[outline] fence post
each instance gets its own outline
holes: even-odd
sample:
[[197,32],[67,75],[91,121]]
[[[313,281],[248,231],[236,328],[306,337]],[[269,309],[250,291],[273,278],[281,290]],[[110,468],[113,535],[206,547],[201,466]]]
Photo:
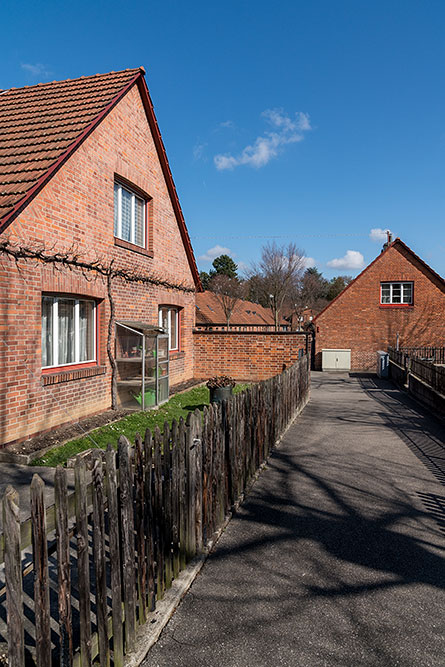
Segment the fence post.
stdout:
[[111,572],[112,627],[113,637],[113,655],[114,667],[122,667],[123,663],[123,629],[122,606],[121,563],[121,552],[119,546],[119,520],[118,497],[116,466],[116,454],[114,449],[110,443],[106,451],[106,483],[108,507],[109,541]]
[[163,510],[162,523],[164,535],[164,551],[165,573],[165,585],[166,589],[170,589],[172,582],[172,509],[171,486],[171,460],[170,437],[170,430],[168,422],[164,422],[163,443]]
[[172,556],[173,568],[173,577],[177,578],[180,566],[179,561],[179,454],[178,431],[178,425],[175,419],[172,423],[171,436],[172,445],[171,460],[172,510],[172,542],[173,552]]
[[154,562],[154,535],[153,480],[153,466],[152,435],[150,429],[145,431],[144,444],[145,483],[144,484],[145,510],[144,518],[145,522],[146,546],[147,570],[147,581],[148,607],[149,611],[154,611],[155,605]]
[[46,516],[44,497],[45,484],[38,474],[34,474],[30,489],[33,557],[34,575],[34,595],[36,638],[36,653],[37,667],[48,667],[51,663],[50,607],[49,596],[48,555],[47,549]]
[[82,667],[90,667],[91,663],[91,646],[90,591],[89,556],[88,543],[89,539],[88,532],[87,493],[85,461],[78,456],[74,469],[75,481],[75,501],[78,571],[79,612],[80,624],[80,651]]
[[146,585],[147,573],[145,553],[145,542],[144,527],[145,523],[144,482],[144,471],[143,458],[142,439],[138,433],[135,439],[135,488],[136,504],[135,519],[137,554],[138,605],[139,611],[139,624],[145,623],[146,619]]
[[179,421],[178,435],[179,453],[179,528],[180,570],[185,568],[187,559],[186,550],[187,520],[187,502],[186,479],[187,472],[186,469],[186,428],[182,416]]
[[185,453],[186,459],[186,470],[187,474],[186,495],[187,500],[186,503],[187,516],[186,525],[186,552],[187,560],[191,560],[196,555],[195,502],[196,469],[195,458],[195,449],[193,438],[194,434],[193,423],[193,413],[189,412],[186,421],[186,449]]
[[108,667],[110,663],[107,618],[107,598],[106,575],[105,532],[103,474],[103,469],[102,452],[99,450],[93,450],[93,468],[92,472],[93,490],[93,549],[95,570],[96,588],[96,610],[98,633],[99,658],[101,667]]
[[10,667],[24,667],[24,630],[23,619],[24,618],[21,564],[20,529],[19,502],[19,496],[17,492],[12,486],[8,485],[3,498],[3,527],[5,546],[5,553],[4,557],[5,567],[8,636],[8,663]]
[[55,478],[55,488],[56,532],[58,571],[58,597],[60,640],[60,664],[64,667],[72,667],[72,632],[70,563],[67,506],[67,485],[66,470],[60,465],[56,467]]
[[201,553],[203,546],[203,504],[202,495],[203,491],[202,474],[202,424],[200,411],[197,408],[194,413],[194,423],[193,427],[194,433],[194,437],[193,442],[195,450],[194,456],[195,462],[195,527],[196,533],[195,537],[197,553]]
[[130,652],[134,648],[136,615],[135,588],[135,554],[134,531],[132,469],[130,459],[130,446],[126,436],[120,436],[118,443],[121,512],[121,528],[123,563],[123,590],[125,617],[125,629],[126,653]]
[[155,476],[154,503],[155,532],[156,536],[155,548],[156,558],[156,567],[157,587],[156,594],[158,600],[163,598],[164,592],[164,584],[165,580],[164,569],[164,535],[162,523],[163,511],[163,490],[162,467],[161,436],[159,428],[156,425],[154,433],[154,472]]

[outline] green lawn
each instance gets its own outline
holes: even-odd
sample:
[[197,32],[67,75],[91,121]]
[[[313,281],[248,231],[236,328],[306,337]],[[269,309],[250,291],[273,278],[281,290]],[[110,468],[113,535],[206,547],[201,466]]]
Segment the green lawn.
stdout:
[[[171,426],[173,419],[179,420],[181,416],[185,419],[190,411],[194,411],[197,408],[202,411],[204,406],[209,404],[209,390],[203,385],[194,388],[186,392],[175,395],[166,403],[157,409],[153,409],[145,412],[135,412],[114,423],[96,429],[87,435],[68,442],[49,451],[41,457],[33,461],[31,465],[52,466],[66,463],[69,458],[87,449],[96,448],[106,449],[109,442],[116,447],[119,436],[124,434],[132,443],[137,433],[143,436],[147,428],[153,429],[158,425],[162,432],[165,420]],[[238,384],[234,389],[234,394],[244,390],[249,386],[245,384]]]

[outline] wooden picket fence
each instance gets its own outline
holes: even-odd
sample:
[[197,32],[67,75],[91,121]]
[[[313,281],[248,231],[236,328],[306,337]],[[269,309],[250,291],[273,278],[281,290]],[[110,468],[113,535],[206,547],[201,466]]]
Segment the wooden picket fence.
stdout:
[[31,486],[31,519],[20,522],[18,493],[8,486],[3,499],[3,533],[0,537],[0,600],[6,599],[8,660],[11,667],[22,667],[29,663],[44,667],[54,664],[85,667],[97,662],[102,666],[123,666],[125,656],[134,648],[137,626],[144,624],[173,581],[195,556],[203,552],[233,506],[240,500],[258,468],[266,459],[279,437],[309,399],[309,358],[305,356],[280,375],[255,385],[220,405],[205,406],[203,416],[198,410],[163,430],[146,431],[144,438],[137,436],[133,448],[125,437],[120,436],[117,453],[110,444],[106,452],[94,449],[89,466],[80,456],[74,469],[75,489],[71,494],[67,489],[67,471],[59,466],[55,473],[55,505],[45,509],[43,480],[35,474]]

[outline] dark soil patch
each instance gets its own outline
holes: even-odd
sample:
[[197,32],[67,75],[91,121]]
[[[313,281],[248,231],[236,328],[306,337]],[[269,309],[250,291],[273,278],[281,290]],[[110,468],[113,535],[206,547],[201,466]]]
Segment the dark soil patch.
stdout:
[[[92,430],[118,420],[133,412],[128,410],[107,410],[107,411],[81,419],[74,423],[67,424],[56,428],[48,432],[39,435],[22,442],[9,444],[7,448],[9,452],[19,454],[31,454],[39,451],[43,449],[56,447],[68,441],[81,437]],[[202,383],[202,381],[193,379],[188,381],[178,384],[170,388],[170,396],[179,393]]]

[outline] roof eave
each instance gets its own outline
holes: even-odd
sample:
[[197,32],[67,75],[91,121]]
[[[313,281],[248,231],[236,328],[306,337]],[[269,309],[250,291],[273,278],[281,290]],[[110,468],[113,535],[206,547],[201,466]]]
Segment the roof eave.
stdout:
[[163,173],[182,238],[197,291],[202,292],[203,290],[193,250],[184,217],[180,204],[166,152],[154,111],[154,107],[149,93],[145,78],[142,76],[138,78],[138,85],[139,89],[155,144]]

